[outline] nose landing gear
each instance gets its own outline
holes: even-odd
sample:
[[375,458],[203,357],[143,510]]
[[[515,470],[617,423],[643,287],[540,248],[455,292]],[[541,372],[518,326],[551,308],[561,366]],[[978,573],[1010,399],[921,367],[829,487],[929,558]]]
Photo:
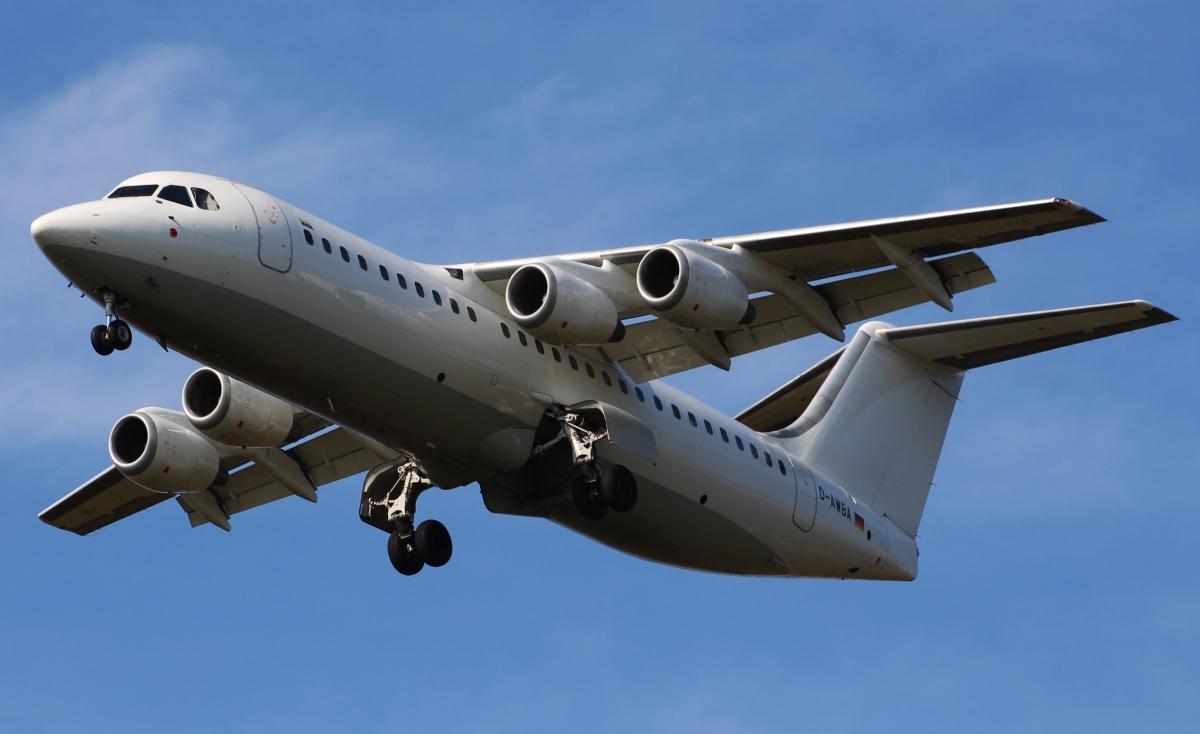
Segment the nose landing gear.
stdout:
[[[406,576],[416,575],[425,566],[442,567],[450,560],[453,550],[450,534],[443,524],[436,520],[426,520],[414,528],[416,501],[421,493],[435,486],[414,460],[402,460],[396,465],[385,467],[382,472],[372,471],[364,484],[363,497],[360,506],[360,516],[365,522],[390,532],[387,546],[389,559],[396,570]],[[387,482],[392,476],[397,476],[393,483]]]
[[109,291],[104,292],[106,324],[98,325],[92,329],[90,339],[94,350],[101,356],[107,356],[115,350],[123,350],[128,349],[132,342],[132,331],[126,322],[116,317],[118,307],[116,294]]

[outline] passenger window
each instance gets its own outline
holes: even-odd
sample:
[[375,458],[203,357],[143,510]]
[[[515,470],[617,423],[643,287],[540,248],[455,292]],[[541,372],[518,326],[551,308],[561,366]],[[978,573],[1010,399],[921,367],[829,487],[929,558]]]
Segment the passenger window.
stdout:
[[368,265],[365,258],[361,255],[357,255],[357,259],[360,266],[361,270],[366,271],[368,270]]
[[674,416],[677,419],[681,420],[682,418],[680,410],[676,404],[672,404],[672,412]]
[[663,411],[663,405],[659,397],[655,395],[653,399],[655,406],[659,411]]
[[323,247],[326,253],[332,254],[332,248],[331,244],[328,239],[322,238]]
[[345,263],[350,263],[350,258],[348,250],[343,246],[339,247],[341,257]]
[[507,324],[501,322],[500,327],[501,325],[501,330],[505,338],[511,338],[511,334]]
[[618,384],[623,394],[628,395],[629,391],[627,386],[623,379],[618,378]]
[[312,233],[306,227],[303,231],[303,235],[306,242],[310,245],[316,245]]
[[725,443],[729,443],[729,438],[727,433],[724,428],[720,428],[720,434],[722,438]]
[[645,402],[644,394],[640,387],[635,387],[635,394],[639,402]]
[[518,338],[522,346],[528,346],[528,342],[525,334],[518,330]]
[[769,467],[773,467],[773,463],[771,458],[768,452],[764,451],[764,456],[766,463]]
[[436,305],[441,306],[442,302],[441,297],[438,291],[434,290],[431,291],[432,297]]
[[579,367],[577,361],[573,355],[568,355],[569,362],[572,369],[578,371]]
[[588,363],[585,363],[586,372],[590,378],[595,379],[595,373],[592,366]]
[[424,290],[422,285],[418,282],[414,281],[414,288],[418,296],[424,298],[425,296]]
[[784,460],[780,460],[778,464],[778,467],[782,475],[786,476],[786,472],[785,465],[783,461]]
[[[214,211],[218,211],[220,208],[214,196],[206,190],[198,188],[192,188],[191,190],[194,196],[198,208],[203,210]],[[314,244],[310,239],[308,244]]]
[[704,420],[706,430],[709,435],[713,435],[714,433],[713,428],[711,424],[708,420]]
[[697,419],[693,413],[689,411],[688,415],[690,424],[694,427],[698,427]]
[[603,380],[607,386],[612,386],[612,383],[610,377],[607,372],[602,370],[601,373]]
[[185,206],[191,208],[193,205],[187,191],[183,186],[173,185],[164,186],[158,194],[158,198]]
[[473,322],[477,322],[477,317],[472,307],[468,307],[467,310],[469,318]]
[[449,301],[452,312],[456,314],[460,314],[460,308],[458,304],[452,297]]
[[735,436],[735,441],[738,449],[744,451],[744,446],[742,440],[739,436]]
[[752,444],[750,444],[750,449],[752,457],[756,459],[758,458],[758,452],[756,446]]
[[396,280],[399,286],[403,289],[407,290],[407,282],[405,278],[401,273],[397,272],[396,275]]
[[390,277],[388,271],[384,265],[380,264],[379,269],[381,277],[386,281],[390,281]]
[[537,350],[541,354],[545,355],[545,350],[543,345],[539,340],[535,338],[534,342]]
[[147,197],[152,196],[158,188],[158,184],[143,185],[123,186],[113,191],[107,198],[113,199],[120,198]]
[[554,347],[551,348],[553,357],[555,361],[561,363],[562,359],[561,360],[561,355],[558,349]]

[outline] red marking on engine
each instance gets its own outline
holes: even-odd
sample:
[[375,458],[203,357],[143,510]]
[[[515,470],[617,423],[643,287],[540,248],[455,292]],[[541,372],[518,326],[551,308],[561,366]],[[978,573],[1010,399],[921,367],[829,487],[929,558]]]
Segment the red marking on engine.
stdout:
[[176,228],[173,227],[169,229],[169,233],[170,237],[174,238],[178,236],[178,232]]
[[693,311],[697,311],[699,309],[699,305],[698,303],[693,307]]
[[244,423],[244,421],[239,421],[239,422],[237,425],[238,429],[239,428],[243,427]]
[[165,467],[164,468],[163,473],[165,474],[169,472],[169,466]]
[[567,321],[563,321],[561,327],[559,328],[566,328],[568,323]]

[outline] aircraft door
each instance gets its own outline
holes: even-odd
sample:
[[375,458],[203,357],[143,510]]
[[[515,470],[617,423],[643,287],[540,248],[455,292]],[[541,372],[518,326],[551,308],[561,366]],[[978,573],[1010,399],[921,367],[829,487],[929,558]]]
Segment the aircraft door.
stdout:
[[815,521],[817,502],[817,494],[815,482],[809,470],[799,461],[792,460],[789,455],[789,460],[792,464],[796,487],[796,503],[793,515],[793,522],[800,529],[806,532],[812,529]]
[[269,194],[256,188],[241,184],[234,185],[245,195],[253,211],[257,222],[259,260],[265,266],[283,273],[290,269],[292,258],[292,243],[289,223],[280,205]]

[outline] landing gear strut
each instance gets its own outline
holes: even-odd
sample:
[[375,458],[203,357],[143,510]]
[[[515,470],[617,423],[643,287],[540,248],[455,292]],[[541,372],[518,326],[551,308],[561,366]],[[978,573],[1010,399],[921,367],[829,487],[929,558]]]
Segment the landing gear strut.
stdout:
[[557,405],[547,411],[548,415],[560,423],[560,432],[553,440],[534,448],[534,455],[539,455],[561,440],[567,440],[571,447],[573,460],[580,470],[573,483],[572,498],[579,513],[587,520],[595,521],[603,518],[609,509],[621,513],[630,511],[637,503],[637,486],[632,472],[623,465],[614,464],[605,469],[596,460],[595,443],[606,435],[607,429],[602,426],[598,431],[590,427],[582,414]]
[[116,317],[118,307],[116,294],[106,290],[103,294],[105,305],[106,324],[98,325],[92,329],[90,339],[94,350],[102,356],[107,356],[115,350],[125,350],[132,344],[132,331],[126,322]]
[[[451,537],[444,525],[436,520],[426,520],[414,528],[417,497],[423,492],[435,486],[414,460],[407,460],[390,469],[373,483],[370,475],[365,486],[360,512],[362,519],[370,524],[389,531],[388,556],[396,570],[406,576],[416,575],[425,565],[436,567],[444,566],[451,558],[453,549]],[[389,489],[382,490],[390,476],[396,476]]]

